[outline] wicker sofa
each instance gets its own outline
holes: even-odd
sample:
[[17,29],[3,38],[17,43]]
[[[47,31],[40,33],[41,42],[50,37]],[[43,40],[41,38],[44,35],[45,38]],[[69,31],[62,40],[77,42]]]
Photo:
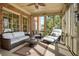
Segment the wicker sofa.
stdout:
[[1,44],[3,49],[11,50],[13,48],[27,41],[27,39],[28,41],[30,37],[27,35],[26,36],[24,32],[12,32],[10,33],[3,33],[2,35],[2,39],[1,40],[2,44]]

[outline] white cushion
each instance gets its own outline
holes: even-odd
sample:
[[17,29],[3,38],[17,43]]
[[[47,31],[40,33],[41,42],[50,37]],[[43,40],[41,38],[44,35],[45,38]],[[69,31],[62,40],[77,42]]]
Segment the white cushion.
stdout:
[[14,38],[12,33],[5,33],[1,36],[3,36],[3,38],[5,38],[9,39]]
[[58,39],[58,37],[50,36],[46,36],[49,38]]
[[35,34],[37,35],[34,36],[41,36],[39,35]]
[[60,35],[60,33],[54,32],[50,35],[52,36],[59,37]]
[[62,32],[62,30],[60,29],[54,29],[53,32],[58,32],[56,31]]
[[51,42],[55,42],[53,41],[58,40],[58,37],[51,36],[47,36],[45,37],[41,40],[45,40]]
[[54,29],[53,32],[62,33],[62,30],[60,29]]
[[20,37],[19,39],[29,39],[29,36],[22,36],[24,37]]
[[11,29],[5,29],[4,32],[11,32]]
[[24,32],[15,32],[13,33],[14,37],[20,37],[25,36]]
[[14,38],[15,39],[11,39],[11,44],[17,43],[18,42],[23,40],[25,39]]
[[51,36],[47,36],[43,38],[47,39],[51,39],[50,38],[55,40],[59,38],[57,37]]
[[11,40],[11,44],[13,44],[23,40],[29,39],[29,36],[22,36],[24,37],[20,37],[12,39]]
[[42,39],[50,42],[54,42],[56,40],[54,39],[45,37]]
[[3,38],[10,39],[11,40],[11,44],[13,44],[23,40],[29,39],[29,36],[25,36],[24,32],[15,32],[13,33],[5,33],[3,34]]

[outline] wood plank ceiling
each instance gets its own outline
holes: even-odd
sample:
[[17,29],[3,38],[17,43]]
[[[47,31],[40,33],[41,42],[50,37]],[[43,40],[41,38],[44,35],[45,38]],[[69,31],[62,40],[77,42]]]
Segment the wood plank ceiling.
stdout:
[[39,8],[37,10],[34,5],[30,6],[26,6],[29,4],[27,3],[11,3],[11,5],[18,7],[24,10],[25,11],[29,12],[30,14],[34,16],[41,15],[50,15],[57,14],[61,14],[63,9],[64,9],[64,5],[66,4],[62,3],[45,3],[45,6],[39,6]]

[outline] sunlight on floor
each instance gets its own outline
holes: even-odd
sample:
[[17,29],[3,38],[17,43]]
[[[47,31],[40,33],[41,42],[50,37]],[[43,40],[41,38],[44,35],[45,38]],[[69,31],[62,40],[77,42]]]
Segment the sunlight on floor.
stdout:
[[49,48],[53,49],[54,50],[55,50],[55,46],[53,45],[49,45]]
[[[41,42],[39,42],[35,47],[30,49],[31,50],[28,50],[31,54],[27,56],[71,56],[72,54],[68,51],[67,47],[64,46],[60,44],[56,44],[58,43],[51,45],[53,44],[48,44]],[[9,51],[1,49],[0,52],[3,56],[20,56],[18,54],[12,53],[15,51],[20,48],[22,48],[22,46],[26,45],[24,44],[21,45]],[[26,53],[27,55],[27,52]]]
[[55,53],[51,53],[51,51],[47,50],[44,56],[55,56]]

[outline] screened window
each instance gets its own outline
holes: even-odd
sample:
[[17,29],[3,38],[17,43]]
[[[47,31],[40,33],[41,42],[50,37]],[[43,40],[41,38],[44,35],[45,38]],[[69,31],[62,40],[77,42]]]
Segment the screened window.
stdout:
[[40,31],[44,31],[44,16],[41,16],[39,19],[39,29]]

